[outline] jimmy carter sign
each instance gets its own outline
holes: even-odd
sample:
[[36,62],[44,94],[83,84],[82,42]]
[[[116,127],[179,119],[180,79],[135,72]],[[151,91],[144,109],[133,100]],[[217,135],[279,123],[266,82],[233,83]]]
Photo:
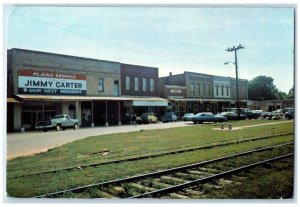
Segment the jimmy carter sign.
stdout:
[[47,94],[52,95],[50,94],[69,95],[86,95],[86,76],[79,74],[71,74],[57,73],[44,71],[22,70],[18,70],[18,93],[23,94]]

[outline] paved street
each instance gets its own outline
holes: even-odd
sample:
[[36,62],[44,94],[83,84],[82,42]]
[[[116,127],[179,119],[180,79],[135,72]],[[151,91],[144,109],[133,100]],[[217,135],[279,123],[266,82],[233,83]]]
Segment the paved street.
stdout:
[[51,130],[47,132],[35,131],[31,132],[19,133],[9,133],[6,138],[7,140],[7,159],[44,152],[51,148],[59,146],[75,140],[81,139],[92,136],[115,133],[127,132],[151,129],[156,129],[169,128],[183,126],[190,126],[193,122],[179,122],[175,123],[165,123],[142,125],[130,125],[118,126],[106,127],[84,128],[78,130],[68,129],[63,131],[59,131]]

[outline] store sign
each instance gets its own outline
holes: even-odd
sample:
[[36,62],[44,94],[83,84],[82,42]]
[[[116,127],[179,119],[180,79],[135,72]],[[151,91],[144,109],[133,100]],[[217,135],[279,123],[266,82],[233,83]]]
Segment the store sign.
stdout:
[[46,94],[50,95],[52,94],[63,95],[86,95],[86,76],[81,74],[67,74],[44,71],[22,70],[18,70],[18,93],[23,94]]
[[179,89],[172,89],[171,88],[170,93],[177,93],[181,94],[183,92]]

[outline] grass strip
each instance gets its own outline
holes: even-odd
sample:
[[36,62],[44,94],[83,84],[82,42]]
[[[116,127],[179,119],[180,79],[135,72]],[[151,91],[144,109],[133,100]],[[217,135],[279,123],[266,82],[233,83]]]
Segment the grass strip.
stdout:
[[[8,176],[7,179],[10,179],[20,177],[36,175],[51,173],[55,173],[61,171],[66,171],[82,169],[88,167],[92,167],[102,165],[113,164],[115,163],[126,162],[145,159],[151,158],[168,155],[193,151],[211,148],[213,147],[217,147],[246,142],[259,140],[261,139],[265,139],[274,138],[279,136],[290,135],[294,133],[281,133],[283,134],[279,134],[268,136],[258,137],[246,139],[235,139],[227,140],[195,147],[191,148],[183,149],[179,150],[169,151],[157,154],[151,154],[142,156],[134,157],[106,162],[100,162],[89,164],[79,166],[75,166],[64,168],[57,169],[48,171],[44,171],[35,173],[27,174],[15,176]],[[132,155],[127,155],[130,156]]]

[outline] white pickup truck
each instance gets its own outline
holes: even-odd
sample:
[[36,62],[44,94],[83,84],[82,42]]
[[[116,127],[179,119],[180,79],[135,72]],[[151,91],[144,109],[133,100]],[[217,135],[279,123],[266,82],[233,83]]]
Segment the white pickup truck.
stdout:
[[68,115],[56,115],[54,118],[49,121],[40,121],[35,124],[35,129],[40,129],[44,131],[46,131],[49,129],[55,128],[57,132],[58,131],[59,131],[66,128],[73,128],[76,130],[78,129],[79,125],[79,120],[75,119],[71,119]]

